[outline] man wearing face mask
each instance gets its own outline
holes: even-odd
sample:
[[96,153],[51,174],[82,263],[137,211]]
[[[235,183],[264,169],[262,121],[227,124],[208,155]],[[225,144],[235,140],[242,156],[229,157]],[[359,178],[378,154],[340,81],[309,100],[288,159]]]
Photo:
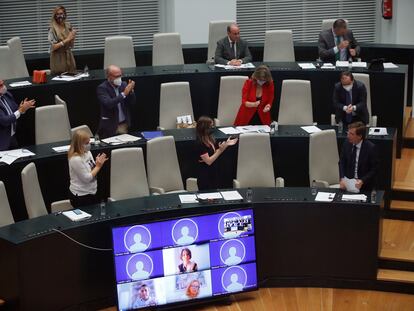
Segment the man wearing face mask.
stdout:
[[0,80],[0,151],[14,149],[18,148],[18,144],[15,137],[16,129],[16,125],[17,119],[29,109],[34,108],[35,100],[27,100],[27,98],[20,103],[18,106],[11,93],[7,91],[7,88],[4,83],[4,80]]
[[101,138],[111,137],[117,134],[126,134],[130,125],[130,107],[135,104],[136,100],[135,94],[134,92],[135,82],[129,79],[128,83],[122,81],[122,72],[120,68],[111,64],[106,70],[107,80],[100,84],[97,88],[97,95],[100,106],[100,120],[98,132]]
[[333,96],[333,101],[337,123],[342,122],[345,128],[350,124],[359,121],[363,122],[364,124],[368,124],[369,120],[369,116],[366,102],[367,100],[367,91],[365,86],[362,82],[355,80],[351,72],[345,71],[340,74],[340,82],[335,84]]

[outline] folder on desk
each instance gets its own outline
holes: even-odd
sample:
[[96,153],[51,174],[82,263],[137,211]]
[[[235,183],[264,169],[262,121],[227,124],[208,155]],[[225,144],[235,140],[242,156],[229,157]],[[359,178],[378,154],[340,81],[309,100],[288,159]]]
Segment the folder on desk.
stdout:
[[142,136],[147,140],[150,140],[158,137],[162,137],[163,135],[162,131],[143,131],[145,132],[141,132]]

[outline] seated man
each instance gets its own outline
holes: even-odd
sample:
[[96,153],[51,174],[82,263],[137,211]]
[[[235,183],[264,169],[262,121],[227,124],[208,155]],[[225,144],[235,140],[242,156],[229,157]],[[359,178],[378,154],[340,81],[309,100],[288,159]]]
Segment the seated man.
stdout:
[[342,19],[337,19],[333,24],[333,28],[325,30],[320,32],[318,45],[319,55],[322,61],[327,62],[343,61],[347,61],[351,58],[357,57],[360,53],[360,47],[357,41],[354,37],[352,31],[347,29],[347,25],[346,21]]
[[130,125],[130,106],[136,103],[136,98],[134,92],[135,82],[129,79],[128,83],[122,81],[122,72],[120,68],[111,64],[106,70],[107,80],[100,84],[97,88],[97,95],[100,106],[100,119],[98,133],[102,139],[113,136],[117,134],[124,134],[128,132],[128,128]]
[[246,41],[240,38],[240,30],[237,24],[233,23],[227,27],[227,32],[228,36],[222,39],[217,42],[217,47],[215,53],[215,63],[220,64],[238,66],[244,63],[248,63],[252,61],[252,58]]
[[366,132],[366,126],[361,122],[357,122],[349,125],[348,128],[347,141],[344,141],[342,148],[339,165],[340,175],[340,189],[346,189],[344,177],[351,179],[355,178],[356,182],[355,185],[357,189],[370,191],[375,188],[379,162],[376,147],[372,142],[365,140]]
[[333,94],[333,102],[337,123],[342,122],[345,128],[350,124],[359,121],[363,122],[365,124],[369,124],[369,115],[367,107],[367,91],[365,85],[361,82],[354,79],[352,73],[346,71],[340,73],[340,82],[336,83]]
[[18,148],[18,144],[15,137],[16,129],[16,123],[17,119],[29,109],[35,107],[35,100],[27,100],[27,98],[22,101],[18,106],[11,93],[7,91],[7,88],[4,83],[4,80],[0,80],[0,151],[14,149]]

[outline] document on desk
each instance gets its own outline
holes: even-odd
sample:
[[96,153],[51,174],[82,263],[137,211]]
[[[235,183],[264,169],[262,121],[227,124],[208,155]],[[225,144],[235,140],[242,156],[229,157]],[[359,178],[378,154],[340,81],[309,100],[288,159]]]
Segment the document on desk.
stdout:
[[267,125],[248,125],[246,126],[237,126],[236,129],[241,133],[270,133],[270,127]]
[[232,190],[234,191],[222,191],[220,192],[222,196],[225,201],[242,201],[243,199],[243,198],[237,190]]
[[240,66],[226,65],[220,64],[216,64],[215,67],[222,68],[226,69],[226,70],[243,69],[251,69],[256,67],[251,63],[247,63],[245,64],[241,64]]
[[0,161],[9,165],[11,164],[18,159],[30,156],[34,156],[35,154],[27,149],[23,148],[19,148],[21,149],[17,149],[2,151],[0,153]]
[[302,69],[316,69],[315,65],[312,63],[298,63],[298,66]]
[[337,60],[335,66],[338,67],[349,67],[349,61],[341,61]]
[[346,190],[349,192],[355,193],[359,193],[359,189],[357,188],[356,187],[356,180],[355,178],[351,179],[344,177],[343,179],[345,184]]
[[182,204],[191,203],[198,203],[197,198],[198,197],[194,194],[182,194],[180,195],[179,196],[180,201]]
[[321,69],[335,69],[335,66],[331,63],[324,63],[321,67]]
[[302,126],[301,128],[306,131],[306,132],[310,134],[314,133],[319,132],[322,130],[316,126]]
[[64,152],[68,152],[70,147],[70,145],[66,145],[64,146],[60,146],[51,148],[54,150],[54,151],[59,153]]
[[204,200],[222,199],[222,194],[221,196],[220,192],[212,192],[210,193],[203,193],[197,194],[197,198]]
[[219,130],[223,133],[227,135],[235,135],[240,134],[240,131],[237,129],[233,127],[222,127],[224,128],[219,128]]
[[26,80],[24,81],[20,81],[11,83],[8,85],[12,87],[16,87],[27,86],[32,85],[32,83]]
[[384,69],[393,69],[398,68],[398,66],[391,62],[385,62],[384,64],[383,62]]
[[92,215],[83,211],[79,209],[74,210],[66,211],[62,212],[63,215],[70,219],[70,220],[75,222],[84,220],[90,218]]
[[351,64],[353,68],[367,68],[367,62],[352,62]]
[[342,201],[357,202],[366,202],[367,200],[367,196],[363,194],[343,194],[342,197]]
[[68,82],[78,80],[82,78],[89,77],[89,74],[87,73],[82,73],[74,76],[70,75],[60,75],[53,78],[51,79],[54,81],[64,81]]
[[315,198],[315,201],[320,202],[332,202],[335,196],[335,193],[323,192],[318,192]]
[[376,136],[384,136],[388,135],[387,128],[383,127],[370,127],[369,130],[369,135]]
[[102,141],[108,144],[115,145],[128,143],[137,141],[141,139],[140,137],[135,136],[128,134],[123,134],[119,135],[111,137],[104,139],[102,139]]

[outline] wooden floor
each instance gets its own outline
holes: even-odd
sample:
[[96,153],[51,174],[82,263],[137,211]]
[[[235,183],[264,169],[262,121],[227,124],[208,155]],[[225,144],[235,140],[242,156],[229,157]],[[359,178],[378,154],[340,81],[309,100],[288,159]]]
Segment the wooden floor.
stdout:
[[[232,297],[233,302],[230,306],[208,305],[202,307],[187,309],[197,311],[300,311],[380,311],[414,311],[414,295],[371,291],[339,289],[307,288],[263,288],[256,292],[242,294]],[[115,311],[115,308],[108,308],[103,311]]]
[[[414,149],[410,148],[403,148],[402,151],[401,159],[396,159],[395,166],[395,178],[393,186],[393,189],[400,189],[409,191],[410,190],[414,191]],[[409,122],[413,124],[414,122]]]

